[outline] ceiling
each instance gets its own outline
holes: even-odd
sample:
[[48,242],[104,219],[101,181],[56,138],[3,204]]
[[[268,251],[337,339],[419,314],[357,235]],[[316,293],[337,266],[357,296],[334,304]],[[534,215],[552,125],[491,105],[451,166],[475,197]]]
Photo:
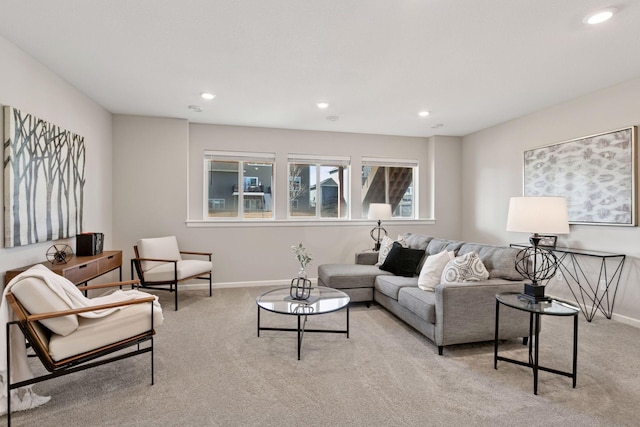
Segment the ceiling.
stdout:
[[[618,83],[640,76],[640,56],[635,48],[640,38],[640,2],[633,0],[561,0],[169,0],[0,0],[0,34],[113,113],[182,118],[201,123],[414,136],[449,135],[461,136]],[[583,24],[584,15],[613,4],[619,11],[611,20],[597,27]],[[209,102],[199,96],[205,90],[217,95]],[[322,100],[331,104],[323,111],[315,105]],[[189,105],[201,106],[203,112],[190,111]],[[420,110],[431,111],[429,117],[418,117]]]

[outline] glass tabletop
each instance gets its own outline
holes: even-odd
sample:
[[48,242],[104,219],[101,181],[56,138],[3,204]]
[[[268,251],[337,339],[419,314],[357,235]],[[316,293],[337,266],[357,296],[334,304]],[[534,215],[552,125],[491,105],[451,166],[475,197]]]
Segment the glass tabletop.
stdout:
[[496,299],[503,304],[517,309],[540,314],[560,316],[570,316],[575,315],[580,312],[580,308],[570,303],[552,298],[550,300],[536,303],[520,296],[520,293],[501,293],[496,295]]
[[325,287],[315,287],[311,288],[310,297],[306,300],[296,300],[291,298],[290,293],[290,287],[273,289],[266,292],[257,297],[256,302],[258,306],[266,310],[282,314],[299,315],[303,314],[308,315],[328,313],[334,311],[340,310],[348,305],[350,301],[349,296],[345,293],[336,289]]

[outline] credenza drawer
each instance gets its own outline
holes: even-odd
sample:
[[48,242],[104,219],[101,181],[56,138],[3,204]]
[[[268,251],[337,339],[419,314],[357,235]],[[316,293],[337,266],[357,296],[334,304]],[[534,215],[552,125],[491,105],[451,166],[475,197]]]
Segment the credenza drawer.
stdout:
[[98,269],[100,274],[102,274],[119,267],[121,267],[122,263],[122,252],[118,252],[100,259],[98,261]]
[[64,275],[67,279],[76,284],[82,283],[91,279],[95,277],[99,274],[99,268],[98,261],[96,260],[70,268],[64,270]]

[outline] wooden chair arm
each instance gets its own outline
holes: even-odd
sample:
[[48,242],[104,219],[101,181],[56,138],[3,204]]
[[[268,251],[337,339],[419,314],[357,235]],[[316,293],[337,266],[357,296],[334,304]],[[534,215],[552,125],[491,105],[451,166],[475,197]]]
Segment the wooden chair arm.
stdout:
[[171,262],[176,263],[179,261],[177,260],[169,259],[165,259],[147,258],[132,258],[133,261],[145,261],[164,262]]
[[78,286],[78,290],[84,291],[103,288],[116,287],[132,285],[138,284],[141,282],[138,280],[130,280],[126,281],[116,282],[102,284],[90,285],[84,285]]
[[119,307],[150,302],[155,300],[155,296],[151,296],[138,299],[98,305],[89,307],[52,312],[29,315],[25,318],[29,322],[38,321],[42,320],[87,312]]
[[198,255],[207,256],[211,256],[212,254],[213,253],[207,252],[203,252],[185,251],[180,251],[181,254]]

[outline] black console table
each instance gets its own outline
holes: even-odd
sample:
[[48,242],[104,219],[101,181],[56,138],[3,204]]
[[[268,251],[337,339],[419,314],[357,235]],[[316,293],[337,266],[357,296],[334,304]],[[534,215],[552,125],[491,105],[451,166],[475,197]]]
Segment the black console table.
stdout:
[[[555,248],[544,248],[553,252],[558,259],[559,271],[563,274],[570,289],[585,316],[590,323],[599,309],[607,319],[611,319],[616,295],[626,257],[624,254],[619,254],[589,250],[557,247]],[[587,275],[584,263],[584,259],[595,259],[600,261],[599,272],[597,277]],[[515,248],[525,248],[531,246],[527,244],[510,244]]]

